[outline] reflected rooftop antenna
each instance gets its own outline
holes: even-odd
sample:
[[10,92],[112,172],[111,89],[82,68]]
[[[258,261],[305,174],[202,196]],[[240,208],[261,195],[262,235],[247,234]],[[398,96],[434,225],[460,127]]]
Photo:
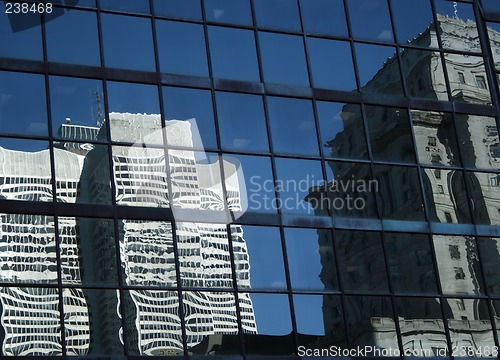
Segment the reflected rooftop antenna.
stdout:
[[459,19],[458,18],[458,9],[457,7],[458,5],[456,1],[454,1],[453,4],[454,10],[454,14],[455,18]]

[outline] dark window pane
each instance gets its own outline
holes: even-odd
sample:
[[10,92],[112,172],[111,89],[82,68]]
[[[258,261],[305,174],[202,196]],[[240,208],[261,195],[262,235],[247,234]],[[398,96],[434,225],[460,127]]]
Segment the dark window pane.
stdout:
[[440,54],[435,52],[405,48],[401,53],[403,72],[406,84],[408,95],[413,97],[435,99],[437,100],[448,101],[448,96]]
[[154,8],[156,16],[164,16],[168,17],[201,20],[202,16],[200,0],[185,0],[181,1],[175,0],[154,0]]
[[440,170],[437,174],[435,169],[423,169],[423,178],[430,219],[432,221],[444,223],[471,223],[470,213],[463,174],[461,171],[451,170]]
[[47,135],[48,131],[46,102],[45,91],[45,83],[43,75],[0,71],[0,133],[10,134]]
[[[457,54],[445,53],[445,61],[450,84],[452,100],[457,102],[474,103],[489,105],[491,104],[491,96],[486,82],[483,83],[486,87],[479,85],[476,81],[476,76],[482,76],[486,79],[486,71],[484,65],[484,57]],[[461,73],[465,79],[464,83],[458,73]]]
[[207,21],[245,25],[252,25],[252,18],[249,0],[204,0]]
[[384,259],[382,240],[380,234],[376,232],[368,232],[339,230],[334,232],[341,279],[344,290],[353,291],[387,292],[388,288],[387,274]]
[[370,164],[343,162],[328,161],[327,166],[328,185],[326,203],[334,216],[372,218],[377,218],[378,216],[375,198],[378,188],[378,183],[372,178]]
[[275,196],[274,183],[270,159],[271,158],[258,156],[232,155],[224,155],[225,160],[239,163],[242,169],[247,199],[247,211],[251,212],[272,213],[276,213],[278,208]]
[[387,0],[348,0],[349,13],[353,35],[354,38],[368,40],[375,40],[383,42],[394,42],[389,11]]
[[192,134],[199,134],[201,137],[201,144],[197,142],[197,138],[193,137],[194,147],[217,148],[215,132],[213,109],[211,94],[209,90],[204,90],[181,88],[163,87],[163,98],[165,109],[165,116],[167,120],[179,120],[183,121],[193,119],[191,129]]
[[345,325],[342,314],[342,307],[340,297],[331,295],[302,295],[294,294],[293,298],[296,322],[299,335],[299,346],[304,346],[308,349],[312,349],[311,338],[320,338],[313,344],[315,349],[326,349],[331,346],[335,346],[339,349],[347,349],[345,333]]
[[365,106],[367,125],[369,130],[370,142],[373,158],[376,160],[415,163],[415,157],[411,131],[410,122],[406,109],[398,108],[390,108],[375,106]]
[[208,76],[208,68],[206,54],[205,39],[202,25],[168,21],[156,21],[156,28],[158,39],[158,45],[160,68],[161,72],[191,75]]
[[[456,2],[448,0],[435,0],[435,4],[439,26],[442,32],[441,37],[442,47],[445,48],[466,51],[472,51],[481,52],[481,48],[477,28],[475,23],[476,21],[472,4],[468,4],[463,2]],[[466,32],[466,41],[462,35],[458,39],[455,34],[456,34],[457,29],[462,29],[458,31]]]
[[403,95],[402,91],[401,78],[398,65],[398,60],[395,53],[395,48],[392,47],[357,43],[355,47],[358,69],[358,74],[362,93],[363,92],[390,95]]
[[[47,50],[48,60],[56,62],[100,66],[100,55],[96,13],[77,10],[71,10],[53,19],[49,19],[46,23]],[[73,25],[78,24],[78,26]]]
[[57,137],[89,141],[106,138],[103,91],[102,88],[102,82],[98,80],[52,76],[49,78],[50,84],[51,107],[53,135]]
[[437,293],[437,282],[429,236],[424,234],[414,234],[386,233],[385,236],[390,273],[394,290],[399,293]]
[[271,131],[274,151],[281,153],[318,155],[318,145],[315,121],[311,102],[308,100],[274,97],[267,97],[269,115],[271,126]]
[[101,9],[112,10],[129,13],[141,13],[148,14],[150,13],[149,0],[120,0],[119,2],[112,0],[100,0],[100,5]]
[[210,52],[212,60],[213,76],[219,78],[235,80],[252,81],[260,81],[259,71],[257,63],[255,40],[253,31],[229,28],[210,26],[208,29],[210,48]]
[[113,141],[130,142],[139,142],[162,143],[162,134],[156,132],[161,129],[161,123],[157,87],[153,85],[136,84],[116,82],[107,82],[110,125],[111,129],[111,138]]
[[41,19],[39,14],[28,13],[26,14],[6,14],[6,9],[5,5],[9,1],[0,1],[0,45],[0,57],[36,60],[43,60],[41,26]]
[[333,243],[331,231],[326,229],[313,229],[285,228],[285,235],[286,245],[292,290],[305,291],[330,291],[338,289],[338,283],[333,252]]
[[451,114],[437,112],[418,110],[411,110],[411,114],[419,160],[420,164],[445,165],[451,165],[460,166],[460,157],[456,140],[454,125],[452,119]]
[[97,219],[78,217],[59,217],[58,224],[60,248],[61,248],[61,258],[62,280],[63,284],[84,284],[88,285],[99,284],[103,284],[116,285],[118,281],[118,272],[116,268],[116,251],[113,220],[107,219]]
[[319,123],[321,132],[322,144],[324,151],[326,157],[357,159],[367,159],[367,147],[364,130],[363,120],[361,114],[361,107],[357,104],[346,104],[318,101],[316,103]]
[[[73,356],[80,356],[83,352],[88,356],[103,356],[124,355],[123,344],[118,336],[112,336],[122,331],[122,323],[116,311],[111,311],[111,309],[120,309],[120,296],[117,290],[97,289],[89,289],[72,288],[68,289],[63,289],[64,313],[64,323],[65,329],[71,329],[65,337],[67,354]],[[78,342],[74,340],[77,338]]]
[[254,0],[255,11],[256,15],[256,21],[258,26],[264,28],[295,31],[301,31],[300,16],[297,1],[267,0]]
[[[357,90],[356,81],[354,73],[353,63],[350,44],[347,42],[314,38],[308,38],[308,46],[314,87],[318,88],[347,90],[345,91]],[[336,66],[331,66],[334,61]]]
[[305,86],[309,86],[309,81],[302,37],[272,33],[259,32],[260,43],[264,80],[269,83]]
[[495,12],[500,12],[500,4],[495,0],[482,0],[482,3],[485,10]]
[[348,35],[344,6],[342,0],[302,0],[301,5],[304,28],[305,32],[309,33],[347,37]]
[[478,238],[478,246],[480,251],[482,264],[484,270],[484,274],[487,288],[489,294],[494,295],[498,295],[500,292],[500,283],[499,279],[500,271],[499,267],[500,263],[500,256],[499,252],[500,246],[500,238],[494,238],[484,237],[482,238]]
[[268,152],[269,148],[262,96],[232,93],[219,92],[216,95],[218,116],[221,140],[223,149],[263,152]]
[[477,250],[475,241],[473,237],[460,236],[440,235],[433,234],[433,239],[437,265],[442,290],[444,294],[480,295],[484,293],[484,289]]
[[102,13],[101,17],[104,47],[105,63],[107,67],[121,68],[125,69],[155,71],[155,64],[152,37],[151,20],[146,18],[109,14]]
[[250,288],[256,290],[283,289],[287,288],[279,228],[256,226],[249,226],[231,225],[233,247],[234,253],[242,255],[235,257],[235,266],[237,274],[238,286],[241,290]]
[[430,1],[428,0],[407,0],[403,1],[395,0],[391,0],[392,9],[396,31],[396,36],[399,44],[405,44],[409,43],[424,47],[438,47],[438,45],[429,34],[435,31],[434,21]]
[[316,203],[310,203],[308,198],[311,188],[324,186],[324,182],[322,174],[321,161],[294,159],[276,158],[276,166],[278,179],[277,188],[280,198],[279,205],[281,205],[281,212],[287,214],[316,215],[316,210],[320,211],[317,215],[323,215],[323,209],[315,207]]
[[423,205],[418,173],[416,168],[410,167],[393,166],[375,165],[375,178],[378,182],[378,187],[377,198],[380,212],[383,218],[403,220],[424,221],[424,216]]
[[[346,319],[348,335],[352,344],[361,347],[368,346],[376,350],[387,350],[392,349],[394,354],[395,350],[398,349],[398,344],[392,305],[389,297],[373,296],[346,296],[344,306],[346,313]],[[374,339],[379,339],[383,337],[383,342],[374,341]]]

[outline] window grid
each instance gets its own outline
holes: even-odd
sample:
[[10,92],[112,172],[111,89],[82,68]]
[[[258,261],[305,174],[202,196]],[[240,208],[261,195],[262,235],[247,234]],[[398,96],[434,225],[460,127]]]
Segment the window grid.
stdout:
[[[457,105],[456,110],[451,101],[425,103],[417,101],[411,102],[402,99],[394,101],[377,96],[365,96],[354,93],[330,91],[316,96],[316,88],[309,92],[296,89],[289,90],[284,86],[280,86],[269,89],[266,85],[253,87],[239,88],[230,84],[222,84],[211,82],[211,86],[200,85],[197,79],[180,76],[176,78],[168,78],[167,82],[160,76],[157,43],[155,39],[154,46],[156,72],[150,78],[153,84],[157,85],[163,124],[165,119],[164,114],[162,90],[164,85],[177,86],[187,86],[197,88],[209,88],[212,93],[212,102],[214,107],[217,145],[219,150],[221,142],[215,102],[215,90],[260,94],[265,98],[264,104],[269,141],[273,150],[267,105],[267,95],[273,95],[288,96],[297,98],[312,99],[313,109],[317,133],[317,139],[321,139],[320,129],[316,105],[316,100],[331,100],[342,101],[346,99],[362,106],[361,112],[365,129],[365,138],[369,139],[365,110],[365,104],[401,106],[408,110],[416,108],[424,110],[429,103],[433,110],[448,110],[454,118],[456,113],[484,115],[497,115],[499,105],[497,99],[498,92],[497,81],[491,76],[495,71],[486,66],[487,77],[486,81],[490,84],[489,88],[492,93],[493,108],[488,106],[478,106],[466,104]],[[59,307],[62,345],[63,353],[67,352],[65,338],[63,308],[62,304],[64,303],[63,290],[74,288],[68,284],[63,285],[61,279],[61,239],[59,235],[58,222],[59,217],[81,212],[87,214],[102,207],[94,207],[81,204],[77,206],[58,206],[54,196],[54,204],[47,209],[42,209],[42,204],[30,204],[33,214],[51,214],[57,216],[54,223],[57,240],[56,244],[58,257],[57,261],[58,281],[57,287],[59,295]],[[30,64],[29,72],[44,74],[46,84],[47,108],[50,109],[50,101],[48,76],[53,74],[78,76],[82,75],[76,67],[68,66],[64,68],[57,65],[47,64],[47,52],[44,26],[42,26],[44,64]],[[272,30],[273,33],[295,35],[302,34],[305,51],[309,80],[312,85],[313,83],[307,47],[307,37],[315,37],[329,39],[346,40],[350,41],[353,54],[355,73],[358,74],[354,45],[358,43],[365,44],[387,45],[387,43],[372,41],[364,41],[352,38],[352,35],[348,38],[313,35],[306,34],[302,32],[296,32]],[[293,297],[295,293],[290,286],[290,273],[286,250],[284,229],[288,223],[279,218],[277,222],[272,224],[280,226],[282,244],[288,287],[285,292],[288,296],[290,307],[292,325],[294,330],[296,346],[299,342],[296,323],[294,314]],[[212,25],[254,30],[256,44],[257,58],[261,80],[263,79],[263,75],[258,38],[258,32],[255,21],[255,12],[252,1],[251,5],[254,22],[254,26],[232,25],[203,21],[208,58],[210,79],[212,76],[212,71],[210,53],[207,32],[207,25]],[[372,175],[375,174],[375,165],[383,164],[404,166],[410,168],[416,168],[419,175],[419,181],[421,194],[425,194],[422,166],[419,161],[415,164],[380,161],[374,161],[371,146],[368,146],[368,161],[354,161],[347,159],[333,159],[342,162],[364,163],[370,164]],[[54,162],[54,135],[52,131],[51,111],[48,111],[48,136],[18,136],[8,135],[2,136],[6,138],[33,139],[49,140],[51,152],[51,173],[56,174]],[[440,53],[442,62],[445,69],[444,73],[448,96],[452,100],[450,85],[449,74],[446,70],[447,65],[444,55],[448,53],[468,55],[475,53],[462,51],[439,49],[433,49]],[[320,146],[320,153],[319,157],[309,156],[279,155],[279,157],[298,159],[321,159],[323,177],[327,180],[327,164],[322,146]],[[443,302],[449,298],[454,299],[457,295],[444,295],[440,287],[440,282],[438,278],[437,285],[439,289],[438,294],[422,295],[411,295],[417,298],[439,298],[443,314],[444,310]],[[178,302],[182,304],[182,293],[187,290],[200,290],[196,288],[190,289],[181,286],[179,271],[178,249],[174,250],[176,265]],[[394,291],[390,274],[391,270],[389,264],[385,261],[385,267],[389,284],[389,293],[385,294],[391,298],[392,308],[395,309],[395,298],[399,296]],[[483,234],[474,228],[467,228],[463,231],[463,235],[474,235],[475,242],[478,235],[493,234],[499,234],[495,227],[485,228]],[[119,249],[120,242],[118,224],[121,217],[114,215],[116,249],[118,270],[121,267]],[[423,195],[423,205],[427,228],[423,233],[433,234],[426,197]],[[102,40],[100,13],[111,13],[124,14],[120,12],[97,10],[99,34],[101,41],[101,63],[105,63]],[[449,169],[473,171],[478,169],[469,167],[453,166],[425,165],[426,168],[451,170]],[[270,157],[274,179],[278,180],[275,162],[276,156],[272,150],[270,154],[266,153],[256,155]],[[19,70],[19,66],[10,61],[1,59],[0,68],[7,70]],[[459,295],[465,299],[483,299],[488,300],[499,299],[498,295],[491,295],[487,294],[479,296],[471,296]],[[112,80],[130,80],[125,72],[119,71],[110,74]],[[117,288],[120,292],[122,298],[125,289],[133,289],[124,284],[120,270],[118,273],[119,280]],[[399,61],[398,67],[399,73],[404,74],[401,67],[402,61],[400,51],[401,47],[398,43],[390,44],[396,48],[396,55]],[[473,4],[480,32],[484,23],[478,11],[479,4],[476,0]],[[359,295],[359,293],[351,293],[342,289],[342,281],[339,279],[340,289],[336,294],[340,294],[344,305],[346,295]],[[96,141],[95,143],[105,144],[108,148],[109,164],[113,163],[111,144],[116,144],[109,141]],[[101,71],[96,77],[92,76],[97,73],[90,72],[90,77],[103,80],[105,84],[108,79],[108,71]],[[132,16],[152,18],[153,38],[156,38],[155,27],[156,16],[152,15],[135,14]],[[230,251],[232,268],[231,273],[233,280],[233,286],[236,286],[236,272],[234,266],[234,253]],[[188,355],[185,324],[181,322],[184,347],[184,354]],[[154,215],[160,217],[167,216],[168,220],[175,220],[167,209]],[[449,349],[451,347],[450,329],[445,320],[446,335]],[[247,154],[243,152],[234,152],[217,150],[218,157],[227,154]],[[407,98],[407,90],[405,77],[401,76],[403,84],[403,98]],[[241,315],[237,305],[237,313],[239,329],[239,333],[242,334]],[[493,309],[490,302],[490,318],[493,329],[495,330],[495,324],[493,316]],[[0,203],[0,209],[7,212],[12,211],[7,204]],[[482,172],[497,174],[499,170],[493,169],[481,169]],[[231,290],[225,289],[218,290],[236,294],[238,300],[238,292],[236,288]],[[78,288],[101,289],[108,289],[108,287],[90,287],[78,285]],[[386,245],[384,240],[382,244],[383,252],[386,259],[388,258]],[[52,193],[57,194],[56,181],[52,180]],[[241,351],[245,351],[244,338],[240,334]],[[436,254],[431,240],[432,253],[434,261],[437,265]],[[177,21],[192,23],[200,23],[200,21],[175,19]],[[465,185],[468,194],[471,194],[470,184],[466,180]],[[437,20],[434,1],[431,1],[435,21]],[[105,125],[109,140],[110,138],[109,120]],[[381,234],[385,238],[384,222],[381,222]],[[205,8],[201,0],[203,19],[206,19]],[[116,201],[113,197],[113,204],[108,211],[112,211],[116,205]],[[462,157],[463,149],[459,147],[457,156]],[[349,14],[347,14],[347,23],[351,35]],[[391,21],[393,33],[397,35],[393,20]],[[469,206],[472,210],[471,196],[467,196]],[[256,293],[264,292],[249,289],[245,292]],[[114,185],[111,181],[111,193],[115,195]],[[356,76],[357,86],[360,90],[359,76]],[[496,344],[498,344],[497,333],[493,331]],[[259,217],[259,221],[267,222],[266,217]],[[107,99],[106,85],[103,89],[105,99]],[[404,47],[418,49],[418,46],[409,45]],[[415,139],[414,129],[411,125],[412,138]],[[136,216],[131,209],[124,212]],[[400,350],[402,350],[402,340],[398,338]],[[149,2],[154,15],[153,0]],[[475,225],[474,213],[471,212],[472,222]],[[109,114],[107,102],[105,101],[106,114]],[[393,17],[390,1],[389,4],[390,16]],[[224,167],[220,163],[220,172],[224,173]],[[338,273],[340,272],[338,261],[335,261]],[[397,333],[400,334],[399,324],[396,322]],[[413,149],[415,154],[418,154],[415,143]],[[378,205],[378,218],[381,219],[380,209]],[[492,54],[486,50],[486,59]],[[168,180],[170,196],[173,193]],[[173,226],[173,235],[175,239],[175,226]],[[122,303],[122,314],[126,311]],[[124,318],[121,325],[126,328]],[[165,150],[167,158],[169,147]],[[227,212],[227,203],[223,202]],[[439,270],[435,273],[439,279]],[[345,318],[345,306],[342,306]],[[276,196],[278,199],[280,193],[276,192]],[[478,249],[479,257],[481,258],[480,249]],[[230,233],[228,228],[228,240],[230,237]],[[232,248],[231,240],[228,247]],[[126,330],[124,334],[125,340],[127,335]],[[334,251],[334,256],[337,256],[337,251]],[[12,284],[5,284],[4,286],[12,286]],[[125,348],[128,342],[124,340]],[[167,171],[167,178],[171,173]],[[32,287],[39,287],[33,283]],[[366,296],[371,296],[371,294],[362,294]],[[407,104],[416,104],[414,107]],[[100,215],[93,214],[91,215],[98,217]],[[247,223],[244,217],[242,222]],[[455,130],[455,136],[458,140],[457,134]],[[140,216],[149,217],[148,214]],[[181,313],[183,307],[179,306]],[[480,52],[475,54],[482,56]],[[75,140],[78,144],[81,140]],[[248,224],[254,224],[250,220]],[[394,312],[392,318],[396,318]],[[223,181],[222,186],[226,188]],[[207,291],[212,289],[201,289]],[[297,219],[302,218],[297,215]],[[486,39],[483,35],[482,40]],[[313,294],[316,292],[307,292]]]

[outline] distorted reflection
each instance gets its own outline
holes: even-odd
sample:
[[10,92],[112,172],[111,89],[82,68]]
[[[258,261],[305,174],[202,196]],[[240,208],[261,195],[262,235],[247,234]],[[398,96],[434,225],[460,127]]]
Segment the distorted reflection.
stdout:
[[445,300],[445,317],[447,321],[452,345],[452,355],[458,357],[496,357],[496,355],[486,349],[492,350],[494,344],[493,333],[486,300],[480,299],[463,299],[449,298]]
[[444,223],[471,223],[471,219],[465,187],[465,183],[462,171],[441,169],[430,169],[424,168],[424,189],[428,206],[429,216],[432,221]]
[[439,276],[441,284],[442,292],[446,294],[461,294],[465,295],[482,294],[485,292],[482,280],[482,273],[475,241],[474,237],[443,235],[433,235],[433,242]]
[[401,338],[404,351],[418,356],[431,357],[444,357],[449,353],[445,331],[445,327],[440,302],[437,298],[413,298],[397,297],[395,300],[395,308],[399,321],[399,326],[401,333]]

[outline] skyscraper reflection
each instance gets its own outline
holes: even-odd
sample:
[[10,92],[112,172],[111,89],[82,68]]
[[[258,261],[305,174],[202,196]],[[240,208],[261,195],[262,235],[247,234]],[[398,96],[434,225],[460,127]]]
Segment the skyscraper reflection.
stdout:
[[[59,322],[59,297],[64,300],[66,353],[73,355],[84,355],[91,351],[110,354],[119,353],[123,337],[122,322],[127,328],[129,352],[139,355],[158,355],[179,354],[183,352],[183,339],[180,316],[184,316],[188,350],[210,337],[208,350],[221,345],[222,335],[238,335],[237,305],[245,324],[244,332],[255,333],[256,327],[251,300],[248,294],[240,294],[238,305],[231,290],[233,276],[226,223],[177,222],[175,230],[170,222],[124,219],[118,222],[119,257],[124,285],[131,288],[123,293],[72,288],[64,289],[60,297],[56,288],[3,287],[1,291],[3,339],[4,354],[17,355],[62,354],[61,326]],[[237,171],[234,164],[223,162],[224,169],[230,175],[226,181],[228,200],[223,197],[219,162],[200,164],[193,146],[191,123],[184,121],[167,121],[165,130],[154,131],[160,120],[160,116],[111,112],[109,120],[115,130],[115,140],[123,142],[139,141],[139,146],[114,146],[112,156],[117,204],[130,206],[169,207],[207,211],[224,211],[226,205],[232,211],[242,211]],[[102,283],[116,284],[116,250],[113,223],[103,219],[90,220],[81,218],[61,217],[56,225],[52,216],[3,214],[2,219],[2,281],[17,284],[58,284],[58,259],[61,265],[61,283],[74,285]],[[59,142],[54,150],[54,161],[57,181],[55,197],[61,202],[72,203],[79,201],[102,204],[110,190],[106,147],[84,142],[96,140],[103,129],[68,124],[62,124],[60,131],[75,141]],[[50,201],[54,195],[50,175],[50,151],[46,150],[30,152],[2,148],[2,181],[0,192],[5,199],[20,199],[32,201]],[[239,282],[250,285],[248,254],[241,227],[234,226],[231,235],[238,245],[233,251]],[[148,143],[162,143],[164,133],[169,144],[181,148],[168,150],[168,166],[164,146],[144,146]],[[180,295],[177,289],[177,271],[183,287],[194,289]],[[171,180],[172,197],[168,196],[167,177]],[[220,289],[214,292],[200,291],[196,289]],[[56,230],[60,241],[56,247]],[[178,259],[174,255],[174,246],[178,252]]]

